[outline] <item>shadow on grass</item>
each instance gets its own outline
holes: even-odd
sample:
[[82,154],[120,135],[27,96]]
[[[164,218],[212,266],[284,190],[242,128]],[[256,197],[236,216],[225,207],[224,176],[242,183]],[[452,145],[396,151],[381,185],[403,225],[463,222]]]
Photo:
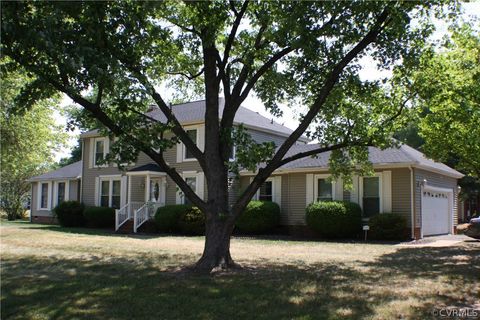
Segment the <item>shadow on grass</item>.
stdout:
[[[12,256],[2,257],[2,296],[1,301],[2,319],[21,319],[38,318],[59,319],[86,318],[113,319],[251,319],[356,319],[370,317],[391,318],[387,315],[378,314],[378,308],[388,308],[409,298],[417,299],[422,305],[414,310],[412,318],[427,318],[434,306],[458,304],[459,298],[471,295],[475,298],[474,290],[480,273],[479,246],[464,245],[453,248],[402,248],[393,253],[386,254],[371,262],[364,262],[357,265],[338,263],[321,263],[305,265],[300,262],[287,264],[278,263],[266,260],[257,262],[255,267],[244,271],[213,276],[197,275],[180,271],[172,266],[191,261],[192,256],[152,254],[138,254],[132,259],[62,260],[54,257]],[[434,285],[439,282],[452,285],[449,290],[440,294]],[[418,293],[413,282],[419,280],[432,284],[432,288],[419,288]],[[391,311],[398,317],[404,317],[405,310]],[[398,293],[410,286],[408,293]]]

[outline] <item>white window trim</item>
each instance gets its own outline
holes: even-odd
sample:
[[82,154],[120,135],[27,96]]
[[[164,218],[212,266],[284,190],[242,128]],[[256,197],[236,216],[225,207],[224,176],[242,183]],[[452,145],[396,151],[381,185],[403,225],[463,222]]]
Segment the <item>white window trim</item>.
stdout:
[[109,138],[107,137],[98,137],[92,139],[92,143],[93,143],[91,160],[92,162],[92,167],[97,168],[103,168],[108,167],[108,163],[106,163],[102,165],[97,165],[95,159],[96,161],[96,150],[97,142],[100,141],[104,141],[104,147],[103,154],[104,152],[104,157],[106,157],[109,151]]
[[383,173],[381,172],[376,172],[373,176],[359,177],[359,204],[363,212],[363,192],[364,178],[378,177],[379,179],[379,213],[384,213],[384,207],[383,203],[384,199],[383,190]]
[[[43,211],[47,210],[51,210],[52,194],[52,182],[50,181],[46,182],[39,182],[38,185],[38,191],[37,193],[38,197],[37,206],[38,210],[42,210]],[[48,184],[47,193],[47,207],[42,207],[42,203],[41,199],[42,193],[42,185],[44,184]]]
[[[192,126],[190,127],[186,127],[184,128],[185,132],[193,130],[196,130],[196,139],[195,143],[199,148],[200,144],[200,134],[201,130],[199,128],[202,126]],[[197,159],[195,157],[191,158],[186,158],[187,149],[185,145],[183,143],[181,144],[182,150],[182,162],[188,162],[197,161]]]
[[[318,174],[314,175],[314,202],[317,202],[318,200],[318,180],[321,179],[328,179],[332,176],[329,174]],[[334,180],[331,181],[332,189],[332,201],[336,200],[336,181]]]
[[235,161],[236,157],[236,152],[237,150],[236,145],[233,145],[233,152],[232,157],[229,158],[229,161],[233,161],[231,162]]
[[58,187],[59,183],[65,183],[65,197],[64,201],[69,201],[69,193],[70,181],[68,180],[60,180],[54,182],[53,193],[53,205],[54,207],[58,205]]
[[121,208],[123,198],[124,196],[122,193],[122,184],[124,183],[122,178],[121,175],[110,175],[108,176],[99,176],[98,190],[96,190],[97,195],[98,193],[97,202],[96,206],[101,206],[102,188],[102,182],[105,181],[109,181],[109,186],[108,203],[108,207],[112,208],[112,202],[113,196],[112,198],[113,188],[113,181],[119,181],[120,183],[120,206]]

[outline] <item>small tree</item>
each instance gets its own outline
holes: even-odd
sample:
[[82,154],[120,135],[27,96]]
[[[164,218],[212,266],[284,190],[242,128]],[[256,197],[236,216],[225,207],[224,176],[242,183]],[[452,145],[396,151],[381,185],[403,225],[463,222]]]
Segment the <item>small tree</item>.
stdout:
[[[428,35],[432,30],[427,16],[435,10],[441,17],[442,1],[402,2],[383,2],[367,1],[289,2],[285,1],[247,2],[181,2],[173,1],[151,2],[124,1],[120,2],[2,2],[2,52],[38,77],[34,91],[25,91],[26,96],[39,90],[44,93],[58,91],[66,94],[103,125],[104,132],[119,138],[112,149],[124,161],[134,161],[139,152],[144,152],[168,174],[183,192],[206,216],[206,239],[203,255],[196,265],[198,270],[235,266],[230,254],[230,237],[237,219],[262,183],[279,167],[292,161],[332,150],[331,165],[335,175],[343,174],[348,184],[349,173],[357,164],[368,165],[368,145],[385,147],[391,144],[390,133],[399,124],[395,121],[401,113],[405,104],[393,90],[384,91],[380,82],[363,81],[358,74],[360,59],[368,54],[384,69],[402,61],[405,66],[414,65]],[[257,144],[242,127],[234,127],[234,118],[240,106],[253,91],[274,115],[281,114],[279,103],[306,106],[299,125],[279,147],[271,143]],[[157,88],[163,84],[174,85],[181,100],[187,100],[193,94],[205,98],[205,140],[209,142],[201,151],[185,131]],[[208,199],[200,199],[176,170],[165,161],[164,151],[181,141],[199,163],[206,176]],[[230,208],[228,191],[229,171],[237,172],[240,167],[256,170],[260,162],[265,164]],[[297,154],[288,154],[289,150],[304,133],[320,142],[320,146]],[[143,114],[152,100],[168,119],[162,124]],[[237,151],[235,163],[229,163],[230,151],[233,144],[242,145]],[[224,108],[218,104],[220,95],[225,96]],[[166,139],[165,131],[173,131],[173,138]]]
[[15,107],[20,103],[29,103],[33,101],[19,101],[15,99],[24,87],[32,84],[32,79],[20,70],[13,72],[6,72],[12,65],[4,60],[0,65],[1,89],[0,131],[1,147],[1,193],[0,206],[7,214],[8,219],[12,220],[21,217],[30,192],[30,184],[25,180],[46,170],[54,163],[52,153],[64,144],[66,136],[61,127],[55,124],[53,113],[59,102],[55,97],[40,100],[31,105],[29,113],[22,112]]

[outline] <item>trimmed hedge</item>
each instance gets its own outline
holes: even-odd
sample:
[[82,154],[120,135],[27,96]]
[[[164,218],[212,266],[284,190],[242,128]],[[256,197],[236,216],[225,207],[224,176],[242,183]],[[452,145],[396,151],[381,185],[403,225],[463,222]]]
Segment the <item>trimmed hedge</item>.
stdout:
[[351,202],[339,201],[324,201],[311,203],[306,209],[306,219],[307,225],[321,236],[327,238],[352,238],[357,236],[361,230],[362,220],[362,212],[359,205]]
[[154,220],[157,227],[158,231],[163,232],[180,232],[179,225],[179,220],[181,215],[188,210],[191,209],[191,205],[168,205],[163,207],[158,208],[155,214]]
[[407,224],[407,220],[402,216],[398,214],[390,213],[384,213],[373,216],[369,219],[369,223],[370,229],[368,233],[368,237],[372,239],[381,240],[402,240],[406,239],[408,235]]
[[52,210],[54,214],[58,220],[59,224],[63,227],[80,227],[85,225],[85,219],[83,214],[84,208],[84,204],[77,201],[64,201],[59,204]]
[[105,228],[115,227],[115,209],[107,207],[86,207],[84,213],[84,215],[87,221],[87,224],[92,227]]
[[206,223],[205,215],[201,211],[201,210],[196,207],[189,207],[188,209],[181,212],[179,217],[178,224],[181,232],[190,235],[205,235],[205,221]]
[[279,205],[273,202],[267,201],[251,201],[247,206],[245,210],[242,214],[238,219],[236,223],[237,228],[242,232],[246,233],[257,234],[265,233],[272,230],[279,225],[280,221],[280,209]]

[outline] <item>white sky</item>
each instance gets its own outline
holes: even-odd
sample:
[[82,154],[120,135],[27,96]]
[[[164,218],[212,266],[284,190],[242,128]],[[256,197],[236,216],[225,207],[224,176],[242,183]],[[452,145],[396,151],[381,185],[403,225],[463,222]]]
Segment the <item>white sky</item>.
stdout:
[[[366,57],[360,61],[363,67],[360,71],[360,76],[365,80],[373,80],[389,76],[389,71],[379,71],[371,58]],[[304,108],[299,108],[293,109],[286,107],[282,107],[283,115],[281,118],[275,118],[275,121],[292,129],[296,128],[298,124],[298,114],[304,110]],[[467,21],[471,20],[480,19],[480,0],[477,0],[472,2],[463,4],[464,12],[462,18]],[[242,105],[245,107],[255,111],[268,118],[274,118],[263,106],[260,100],[253,95],[255,94],[251,94]],[[57,161],[61,158],[69,156],[71,148],[75,145],[79,134],[79,130],[75,130],[74,132],[70,132],[70,138],[67,146],[54,154]],[[441,39],[447,32],[447,25],[439,21],[435,24],[437,29],[433,37],[436,40]],[[65,117],[56,112],[55,116],[57,123],[66,126],[67,120]],[[72,104],[72,101],[65,95],[62,101],[62,105],[67,105]],[[160,92],[166,100],[170,99],[172,94],[167,91]],[[479,20],[476,20],[477,26]]]

